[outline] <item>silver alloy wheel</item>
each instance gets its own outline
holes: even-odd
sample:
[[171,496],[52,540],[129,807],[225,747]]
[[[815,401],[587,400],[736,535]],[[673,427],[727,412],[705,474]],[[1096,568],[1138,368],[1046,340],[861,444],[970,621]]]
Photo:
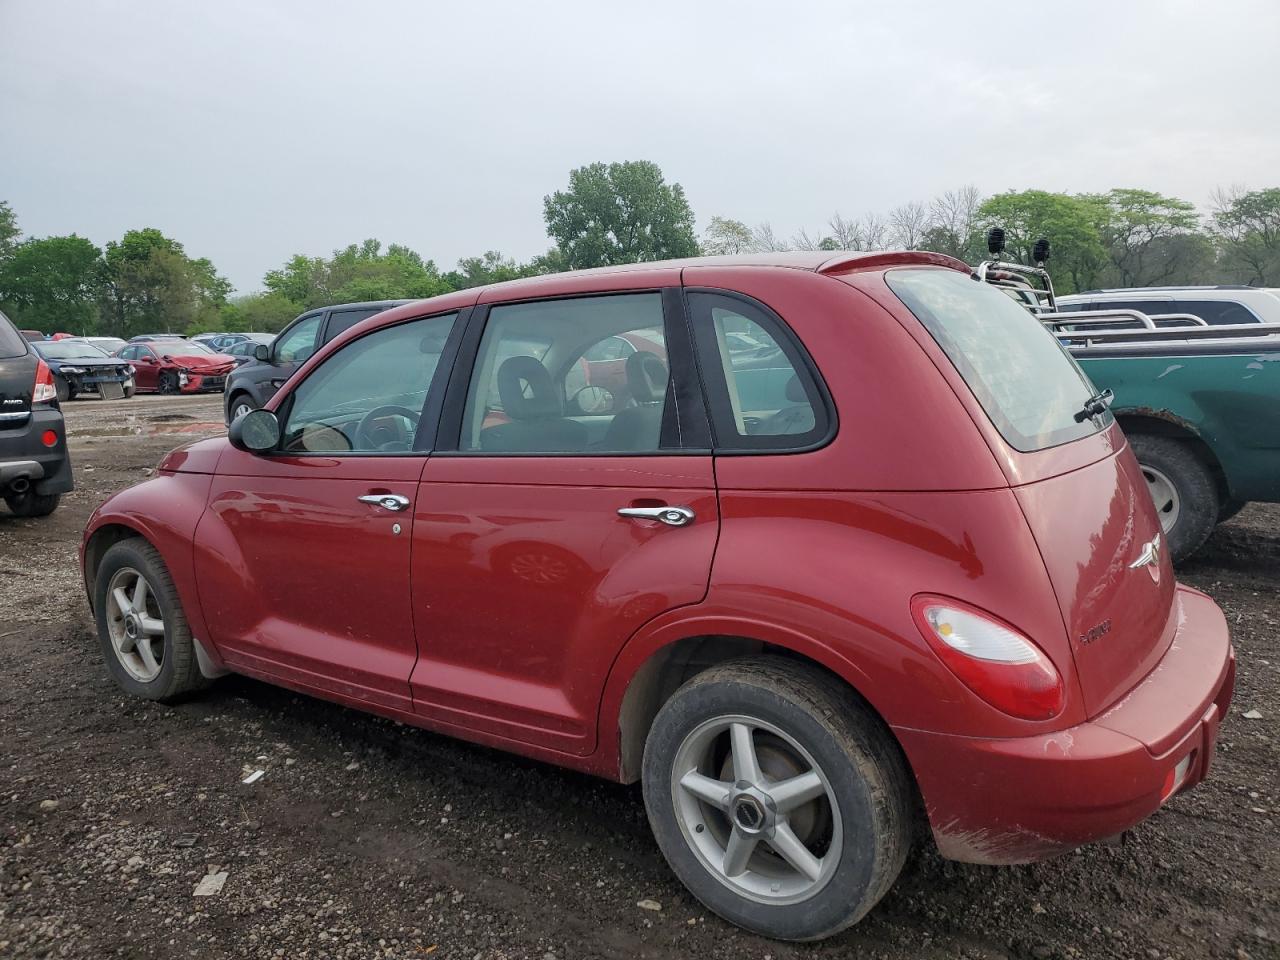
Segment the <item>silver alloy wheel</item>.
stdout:
[[844,845],[839,809],[829,780],[810,754],[792,737],[773,725],[755,718],[736,715],[709,719],[688,734],[675,754],[671,783],[673,806],[685,840],[711,875],[738,894],[761,904],[778,905],[802,902],[820,892],[837,869]]
[[1146,464],[1140,464],[1140,468],[1146,480],[1148,488],[1158,514],[1163,532],[1167,534],[1176,523],[1180,512],[1180,497],[1176,488],[1166,474]]
[[232,410],[232,419],[233,421],[257,408],[247,401],[241,401],[234,406]]
[[158,602],[150,585],[140,572],[130,567],[122,567],[113,575],[107,590],[107,625],[112,647],[120,663],[132,678],[143,683],[151,682],[158,676],[163,666],[165,626]]

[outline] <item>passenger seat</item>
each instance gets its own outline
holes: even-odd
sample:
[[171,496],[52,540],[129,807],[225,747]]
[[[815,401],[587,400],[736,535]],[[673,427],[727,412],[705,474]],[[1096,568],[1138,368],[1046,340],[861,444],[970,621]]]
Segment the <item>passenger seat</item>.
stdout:
[[563,402],[550,374],[538,360],[529,356],[516,356],[504,361],[497,373],[497,386],[503,409],[511,422],[482,429],[479,435],[480,449],[489,452],[573,452],[586,450],[589,432],[583,424],[564,417]]

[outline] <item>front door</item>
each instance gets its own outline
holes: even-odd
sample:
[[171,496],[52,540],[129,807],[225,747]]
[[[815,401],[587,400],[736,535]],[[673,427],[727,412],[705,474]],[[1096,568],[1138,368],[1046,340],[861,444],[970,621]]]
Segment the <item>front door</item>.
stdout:
[[[438,450],[425,468],[414,506],[413,603],[421,654],[410,683],[416,710],[440,724],[584,756],[595,748],[598,704],[609,668],[628,639],[645,623],[668,609],[701,601],[706,591],[719,523],[712,461],[678,293],[651,290],[491,306],[481,336],[469,335],[445,407]],[[626,357],[626,383],[612,389],[581,374],[606,341],[621,336],[649,347]],[[652,281],[679,283],[674,271],[653,271]]]
[[126,348],[120,355],[130,360],[134,370],[135,387],[139,390],[150,391],[158,389],[158,361],[156,355],[150,347],[144,344],[136,344]]
[[450,315],[410,321],[378,329],[348,344],[322,362],[276,406],[283,428],[279,451],[265,456],[229,449],[222,457],[197,534],[196,568],[202,606],[216,646],[230,664],[243,671],[340,695],[346,699],[410,710],[408,680],[416,658],[409,575],[414,499],[435,426],[425,414],[437,367],[456,318]]

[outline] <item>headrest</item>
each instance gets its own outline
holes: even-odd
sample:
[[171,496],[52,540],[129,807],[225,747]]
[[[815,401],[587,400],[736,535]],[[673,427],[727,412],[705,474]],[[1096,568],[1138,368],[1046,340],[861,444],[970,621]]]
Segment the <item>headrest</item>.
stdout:
[[516,356],[508,359],[500,366],[497,376],[498,393],[506,415],[514,420],[532,420],[559,417],[563,414],[562,404],[556,391],[550,374],[538,360],[529,356]]
[[637,351],[627,358],[625,364],[625,372],[628,388],[633,399],[638,403],[655,403],[663,400],[667,390],[668,370],[665,363],[652,351]]
[[797,404],[804,404],[809,402],[808,397],[800,380],[797,375],[793,374],[786,383],[785,390],[785,396],[788,401]]

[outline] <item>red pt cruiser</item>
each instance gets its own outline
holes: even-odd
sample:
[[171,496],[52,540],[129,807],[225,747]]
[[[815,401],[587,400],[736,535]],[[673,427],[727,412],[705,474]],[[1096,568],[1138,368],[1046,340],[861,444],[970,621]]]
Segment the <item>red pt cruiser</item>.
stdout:
[[[928,253],[814,253],[650,264],[514,281],[393,308],[354,327],[309,358],[266,406],[233,422],[229,435],[170,453],[155,477],[116,495],[94,513],[83,540],[83,571],[109,671],[127,692],[167,701],[228,670],[622,782],[641,781],[653,832],[671,867],[701,902],[730,921],[779,939],[820,939],[859,920],[899,875],[920,810],[942,855],[969,862],[1018,864],[1126,830],[1207,775],[1232,691],[1235,659],[1222,613],[1207,596],[1176,583],[1145,482],[1121,432],[1076,364],[1032,317],[957,261]],[[581,377],[581,359],[615,337],[650,345],[626,355],[624,399]]]

